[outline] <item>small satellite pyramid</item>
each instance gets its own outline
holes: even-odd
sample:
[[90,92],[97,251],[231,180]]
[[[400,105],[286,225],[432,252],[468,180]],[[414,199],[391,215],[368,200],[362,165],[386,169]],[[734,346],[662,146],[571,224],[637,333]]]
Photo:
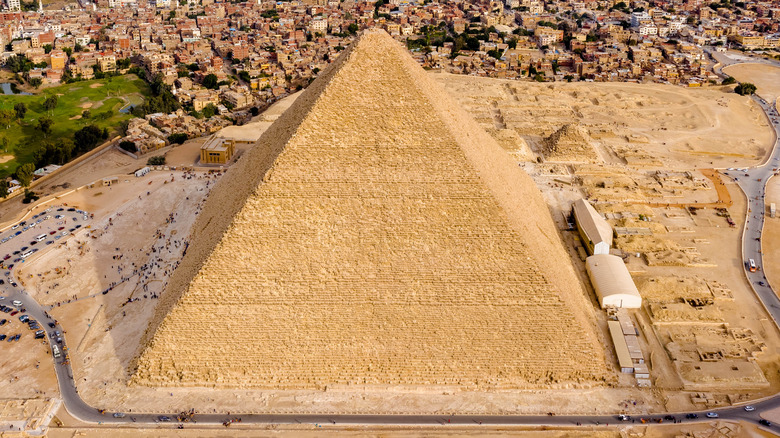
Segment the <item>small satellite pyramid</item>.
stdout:
[[187,253],[172,276],[131,367],[131,384],[154,386],[204,386],[258,388],[323,388],[327,385],[448,385],[483,388],[512,388],[602,380],[606,371],[604,354],[592,328],[585,296],[538,189],[510,157],[425,73],[404,48],[383,31],[366,31],[326,69],[215,186],[194,226]]

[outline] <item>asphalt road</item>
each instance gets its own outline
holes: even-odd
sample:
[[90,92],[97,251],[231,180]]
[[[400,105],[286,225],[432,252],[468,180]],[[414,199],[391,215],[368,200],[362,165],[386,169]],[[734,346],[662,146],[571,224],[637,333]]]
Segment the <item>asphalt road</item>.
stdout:
[[[198,424],[220,424],[240,419],[242,424],[292,424],[301,423],[317,425],[388,425],[473,426],[477,425],[490,426],[517,425],[544,426],[585,426],[626,424],[617,420],[617,415],[582,415],[576,416],[540,415],[510,415],[500,416],[478,415],[414,415],[284,414],[195,414],[193,418]],[[780,166],[780,141],[776,141],[772,155],[764,165],[742,171],[733,170],[724,172],[735,179],[750,200],[748,218],[743,237],[743,252],[745,260],[753,258],[758,266],[763,266],[760,238],[765,212],[763,199],[767,180],[774,174],[774,168]],[[79,396],[66,353],[58,358],[54,358],[56,375],[64,405],[70,414],[81,421],[106,424],[152,423],[169,424],[174,428],[179,424],[176,420],[179,413],[170,412],[119,414],[124,416],[115,419],[112,412],[103,411],[88,405]],[[50,339],[55,330],[64,332],[63,327],[51,318],[41,306],[21,289],[5,285],[7,304],[12,300],[20,300],[30,316],[39,321]],[[713,410],[722,420],[743,420],[756,424],[760,419],[759,413],[780,406],[780,394],[769,398],[751,403],[755,410],[747,412],[742,405]],[[746,270],[746,274],[760,299],[777,324],[780,320],[780,300],[768,284],[762,270],[752,273]],[[628,423],[645,421],[649,423],[671,421],[662,419],[670,415],[685,423],[709,421],[705,412],[696,412],[698,419],[685,419],[687,412],[670,414],[666,413],[633,417]],[[754,97],[771,119],[780,119],[768,103]],[[780,429],[776,424],[764,429],[780,435]],[[780,124],[772,122],[776,132],[780,139]],[[5,251],[5,246],[0,243],[0,255]],[[168,417],[170,421],[162,421],[160,417]],[[67,351],[64,339],[62,348]]]

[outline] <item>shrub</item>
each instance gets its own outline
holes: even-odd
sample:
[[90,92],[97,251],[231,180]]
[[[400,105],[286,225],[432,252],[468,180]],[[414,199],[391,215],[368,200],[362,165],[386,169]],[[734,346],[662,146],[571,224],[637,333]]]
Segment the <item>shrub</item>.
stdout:
[[757,89],[755,85],[751,83],[740,83],[734,90],[737,94],[742,95],[751,95],[755,93],[756,89]]
[[183,144],[188,138],[187,134],[183,133],[175,133],[170,135],[169,134],[168,139],[169,143],[174,144]]
[[150,157],[147,161],[147,165],[156,165],[154,166],[160,165],[164,165],[166,161],[165,157],[163,156],[152,156],[154,157]]
[[137,148],[135,143],[131,141],[123,140],[125,141],[120,142],[119,145],[120,148],[126,151],[133,153],[137,151]]

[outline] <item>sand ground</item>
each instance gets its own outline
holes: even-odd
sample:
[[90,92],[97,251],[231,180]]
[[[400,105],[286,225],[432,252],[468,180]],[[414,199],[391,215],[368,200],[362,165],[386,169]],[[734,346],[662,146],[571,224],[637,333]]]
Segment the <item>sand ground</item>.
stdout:
[[[716,168],[759,164],[768,154],[772,133],[761,110],[751,99],[718,89],[691,89],[668,85],[617,83],[565,83],[543,84],[437,73],[431,73],[500,144],[511,151],[530,148],[517,154],[532,162],[539,156],[541,139],[566,124],[574,123],[587,129],[599,156],[608,164],[630,164],[645,167],[661,167],[667,169]],[[508,146],[504,132],[521,137],[527,145]]]
[[764,64],[736,64],[723,69],[724,72],[732,76],[740,82],[750,82],[756,85],[757,89],[757,94],[769,101],[776,101],[780,95],[780,68]]

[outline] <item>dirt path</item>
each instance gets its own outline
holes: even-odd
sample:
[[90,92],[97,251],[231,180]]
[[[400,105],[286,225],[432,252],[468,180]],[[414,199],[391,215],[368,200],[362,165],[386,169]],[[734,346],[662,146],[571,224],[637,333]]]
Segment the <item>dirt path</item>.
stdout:
[[656,203],[634,202],[634,204],[640,204],[647,205],[651,207],[655,207],[686,208],[690,207],[701,208],[726,208],[731,207],[733,203],[730,195],[718,172],[713,169],[700,169],[699,171],[706,177],[712,181],[718,196],[718,201],[709,203]]

